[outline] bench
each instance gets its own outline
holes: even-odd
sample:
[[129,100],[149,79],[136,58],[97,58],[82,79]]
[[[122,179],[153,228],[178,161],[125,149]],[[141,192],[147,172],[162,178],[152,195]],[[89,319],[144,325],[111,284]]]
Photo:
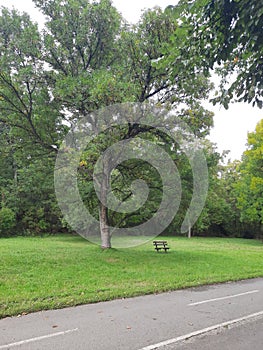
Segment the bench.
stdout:
[[153,241],[154,249],[158,252],[163,249],[165,252],[166,254],[167,250],[171,249],[168,246],[168,245],[167,241]]

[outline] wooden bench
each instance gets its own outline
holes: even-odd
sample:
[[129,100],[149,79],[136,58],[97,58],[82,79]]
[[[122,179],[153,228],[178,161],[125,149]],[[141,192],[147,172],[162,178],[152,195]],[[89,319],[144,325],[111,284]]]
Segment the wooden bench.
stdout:
[[159,241],[153,241],[153,244],[156,251],[158,252],[163,249],[165,252],[166,254],[167,250],[171,249],[168,246],[168,245],[167,241],[163,241],[157,240]]

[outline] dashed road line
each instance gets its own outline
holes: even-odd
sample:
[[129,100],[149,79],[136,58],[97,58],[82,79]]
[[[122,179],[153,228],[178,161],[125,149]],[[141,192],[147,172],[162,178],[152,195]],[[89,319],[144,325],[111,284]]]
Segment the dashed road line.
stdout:
[[196,302],[188,304],[188,306],[193,306],[208,303],[210,302],[222,300],[234,298],[246,295],[257,293],[260,291],[258,290],[252,290],[254,291],[250,291],[238,294],[226,296],[225,297],[221,297],[212,299],[204,300],[205,301]]
[[0,348],[1,350],[6,349],[11,349],[11,348],[26,344],[39,341],[50,338],[61,336],[72,333],[78,331],[78,328],[74,328],[76,329],[68,330],[64,331],[50,334],[33,338],[28,339],[12,343],[4,345],[0,345]]

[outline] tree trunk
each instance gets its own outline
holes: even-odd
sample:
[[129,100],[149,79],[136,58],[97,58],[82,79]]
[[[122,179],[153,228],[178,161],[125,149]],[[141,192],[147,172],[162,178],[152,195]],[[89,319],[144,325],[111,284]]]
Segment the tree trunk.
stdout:
[[108,219],[108,208],[104,205],[101,202],[100,211],[100,225],[101,241],[101,245],[102,249],[107,249],[111,248],[111,240],[109,228]]
[[191,226],[189,223],[188,232],[188,238],[190,239],[192,235],[191,232]]
[[109,187],[109,164],[108,159],[105,159],[103,163],[103,177],[101,185],[101,191],[100,196],[101,194],[100,215],[100,224],[101,244],[101,248],[103,249],[107,249],[111,248],[111,239],[109,227],[108,211],[107,204],[107,195]]

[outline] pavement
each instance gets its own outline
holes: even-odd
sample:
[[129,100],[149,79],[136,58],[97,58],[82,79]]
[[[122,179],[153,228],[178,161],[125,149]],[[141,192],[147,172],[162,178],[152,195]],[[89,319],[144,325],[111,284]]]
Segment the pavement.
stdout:
[[124,299],[57,310],[39,312],[20,317],[7,318],[0,320],[0,350],[6,349],[39,350],[105,350],[169,350],[174,349],[189,350],[246,349],[261,350],[263,346],[263,278],[229,283],[187,289],[166,293]]

